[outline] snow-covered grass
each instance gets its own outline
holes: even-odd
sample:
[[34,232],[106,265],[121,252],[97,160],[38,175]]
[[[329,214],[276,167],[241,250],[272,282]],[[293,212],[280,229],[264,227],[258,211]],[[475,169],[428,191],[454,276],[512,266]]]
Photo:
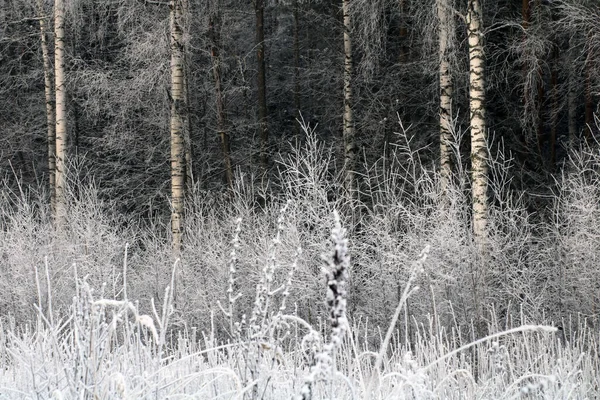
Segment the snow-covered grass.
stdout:
[[393,155],[364,171],[359,198],[352,203],[338,196],[337,176],[331,153],[306,126],[306,140],[278,163],[280,180],[258,194],[249,176],[239,175],[233,192],[223,195],[196,189],[187,202],[185,244],[180,261],[171,258],[167,225],[162,218],[139,220],[116,215],[94,184],[72,184],[68,222],[58,231],[53,228],[44,195],[32,188],[11,191],[4,184],[0,195],[0,399],[56,398],[249,399],[430,399],[595,398],[599,396],[598,324],[600,259],[598,197],[600,154],[590,148],[573,155],[569,173],[556,183],[556,199],[543,218],[527,208],[522,195],[510,192],[510,159],[498,150],[490,164],[490,238],[484,255],[473,243],[470,233],[468,177],[456,146],[457,171],[445,196],[439,196],[437,171],[420,161],[425,149],[414,148],[411,132],[400,126]]
[[[347,321],[345,282],[349,263],[347,241],[337,218],[330,252],[325,258],[328,278],[323,291],[327,300],[331,326],[314,327],[284,307],[291,288],[289,278],[278,288],[268,265],[257,287],[253,309],[248,320],[232,321],[232,340],[219,343],[214,329],[209,332],[198,332],[194,329],[170,329],[169,322],[173,311],[172,281],[166,289],[162,307],[152,302],[152,314],[141,314],[135,302],[128,299],[123,288],[121,300],[108,297],[105,285],[96,291],[75,271],[76,293],[68,313],[54,318],[51,305],[52,291],[48,278],[46,313],[40,301],[34,325],[18,324],[9,318],[3,325],[0,340],[0,398],[13,399],[44,398],[65,399],[85,398],[96,399],[283,399],[473,399],[480,398],[511,399],[516,398],[573,399],[594,398],[598,393],[599,361],[595,336],[580,320],[567,336],[575,339],[570,343],[551,326],[522,325],[497,333],[498,321],[489,326],[490,335],[469,343],[467,339],[473,335],[457,326],[447,331],[435,317],[428,318],[428,325],[415,323],[413,341],[402,344],[399,334],[394,335],[395,320],[379,347],[369,348],[368,325],[356,320],[352,325]],[[231,267],[228,293],[229,311],[221,311],[232,320],[237,296],[234,292],[236,269]],[[398,308],[399,311],[414,288],[410,279]],[[426,261],[426,252],[413,266],[413,273],[418,274]],[[41,290],[43,274],[38,273],[36,283]],[[235,251],[230,258],[233,267],[236,258]]]

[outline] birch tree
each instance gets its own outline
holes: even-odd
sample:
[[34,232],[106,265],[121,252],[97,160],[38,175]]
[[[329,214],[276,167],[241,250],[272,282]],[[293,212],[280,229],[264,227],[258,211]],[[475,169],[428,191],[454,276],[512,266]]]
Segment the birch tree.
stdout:
[[55,124],[55,143],[56,147],[55,152],[56,157],[55,172],[55,219],[57,226],[63,225],[66,214],[66,168],[65,164],[67,137],[67,101],[65,79],[65,48],[64,7],[63,0],[55,0],[54,7],[54,29],[55,63],[54,67],[55,79],[55,103],[56,107]]
[[449,56],[451,49],[452,34],[454,30],[454,19],[450,7],[451,7],[450,0],[436,0],[439,28],[439,72],[440,94],[439,116],[440,120],[440,164],[441,186],[442,193],[446,193],[452,171],[449,144],[452,138],[452,101],[453,85],[450,68],[450,61]]
[[486,236],[487,214],[487,157],[484,80],[484,58],[482,20],[482,13],[480,0],[468,0],[468,6],[466,18],[468,37],[469,59],[469,104],[471,147],[472,211],[474,237],[477,242],[482,243]]
[[46,107],[47,131],[48,159],[48,173],[49,191],[51,198],[51,209],[54,214],[56,207],[55,174],[55,170],[56,162],[55,158],[56,148],[56,133],[55,111],[52,84],[52,66],[50,60],[46,21],[46,15],[42,0],[38,0],[37,4],[39,16],[39,23],[44,75],[44,88]]
[[352,25],[349,10],[349,0],[342,0],[343,23],[344,31],[343,35],[344,49],[344,63],[343,86],[344,103],[343,124],[344,158],[344,188],[346,195],[350,198],[354,197],[355,187],[355,169],[357,150],[355,139],[355,133],[352,104],[353,100],[352,87],[352,71],[353,61],[351,36],[350,36]]
[[181,251],[183,227],[184,196],[185,178],[185,154],[184,131],[185,112],[187,111],[185,91],[183,31],[182,30],[183,8],[182,0],[170,0],[170,41],[171,61],[170,65],[171,73],[171,105],[170,126],[171,148],[171,218],[172,250],[176,257]]

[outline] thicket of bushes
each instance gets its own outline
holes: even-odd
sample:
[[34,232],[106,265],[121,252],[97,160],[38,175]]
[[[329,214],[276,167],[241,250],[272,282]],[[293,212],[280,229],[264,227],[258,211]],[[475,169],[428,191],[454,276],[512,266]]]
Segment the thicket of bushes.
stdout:
[[[526,210],[520,194],[509,191],[510,159],[496,148],[490,166],[490,237],[485,252],[473,245],[470,230],[468,175],[460,169],[446,195],[440,195],[436,170],[420,162],[419,149],[411,148],[410,131],[399,134],[395,150],[363,176],[359,201],[349,202],[337,196],[337,179],[328,150],[306,126],[307,141],[278,163],[281,178],[266,204],[257,204],[255,189],[240,172],[233,193],[219,194],[197,190],[187,201],[185,248],[179,261],[172,260],[166,226],[159,220],[133,221],[111,212],[114,205],[100,202],[95,185],[72,182],[68,224],[60,232],[53,229],[43,192],[24,188],[19,192],[2,191],[0,211],[0,307],[3,323],[0,354],[2,390],[12,399],[32,393],[69,397],[79,394],[129,398],[183,394],[214,397],[280,398],[299,395],[308,375],[314,378],[313,396],[348,398],[471,398],[499,393],[508,398],[518,397],[521,390],[530,390],[540,398],[581,398],[597,391],[598,357],[594,354],[599,301],[600,213],[600,152],[587,147],[572,155],[563,177],[556,184],[550,210]],[[331,234],[336,209],[346,230],[349,250],[347,294],[348,333],[332,353],[337,375],[330,370],[313,373],[328,340],[330,312],[325,302],[326,283],[321,255],[331,253]],[[494,338],[443,359],[445,354],[476,339],[524,324],[545,324],[560,327],[558,332],[521,333]],[[377,371],[377,353],[399,303],[403,304],[389,349],[380,359],[381,371]],[[425,247],[430,249],[421,271],[413,275],[415,262]],[[411,290],[407,302],[399,301],[408,284]],[[334,383],[322,387],[322,377]]]

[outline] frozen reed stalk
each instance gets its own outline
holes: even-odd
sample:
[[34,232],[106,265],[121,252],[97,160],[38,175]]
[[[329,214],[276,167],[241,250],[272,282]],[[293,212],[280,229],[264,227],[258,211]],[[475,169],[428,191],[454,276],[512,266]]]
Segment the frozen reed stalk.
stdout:
[[251,336],[257,336],[258,334],[266,332],[268,324],[268,314],[274,295],[284,288],[277,288],[273,289],[273,284],[276,270],[278,266],[276,256],[278,247],[281,247],[281,235],[285,228],[284,222],[287,215],[289,207],[293,204],[289,199],[281,209],[277,222],[276,236],[271,241],[269,245],[268,258],[262,271],[263,273],[259,282],[256,288],[256,295],[254,305],[249,322],[251,330]]
[[522,326],[496,333],[477,340],[445,354],[424,367],[424,370],[428,370],[434,366],[445,360],[450,358],[459,353],[470,348],[482,343],[496,339],[500,337],[517,333],[529,331],[539,332],[554,333],[558,331],[556,327],[541,325],[522,325]]
[[293,262],[288,272],[287,279],[283,287],[282,299],[281,302],[278,313],[278,317],[283,316],[286,309],[286,302],[288,298],[290,293],[290,289],[292,285],[292,281],[294,273],[297,269],[298,259],[302,253],[302,247],[297,247]]
[[280,345],[282,341],[289,333],[289,324],[285,321],[286,317],[285,310],[286,312],[286,303],[289,297],[292,284],[292,280],[297,267],[299,257],[302,253],[302,249],[298,247],[295,253],[293,262],[289,269],[286,280],[282,286],[276,291],[281,292],[280,305],[276,315],[272,318],[269,335],[268,336],[273,342],[276,347],[281,351]]
[[237,252],[240,246],[239,241],[239,237],[241,229],[242,218],[237,218],[235,231],[231,242],[232,244],[232,249],[230,253],[228,277],[228,287],[227,291],[228,301],[228,308],[226,311],[217,299],[217,304],[225,316],[229,319],[230,325],[230,334],[234,334],[234,309],[235,303],[242,295],[242,293],[234,294],[236,280]]
[[[45,265],[46,291],[46,305],[44,306],[42,303],[44,296],[41,286],[39,276],[39,272],[37,266],[34,267],[35,276],[35,280],[38,298],[38,303],[36,308],[41,315],[47,314],[50,325],[54,327],[53,319],[52,300],[51,283],[49,270],[48,263],[48,258],[46,255],[44,259]],[[44,313],[44,307],[48,307],[46,309]]]
[[330,379],[335,373],[335,351],[341,344],[348,327],[348,323],[346,315],[346,307],[347,303],[345,286],[347,281],[350,258],[348,254],[347,241],[345,237],[345,230],[341,226],[339,214],[334,210],[335,225],[332,231],[331,237],[334,245],[334,250],[332,254],[323,258],[329,267],[326,271],[327,281],[327,293],[326,302],[329,310],[332,329],[329,343],[325,344],[321,352],[315,356],[315,361],[301,389],[301,400],[308,400],[312,398],[312,386],[319,378]]
[[128,251],[129,243],[126,243],[125,246],[124,256],[123,265],[123,298],[126,302],[128,300],[127,293],[127,271]]
[[398,305],[393,316],[389,327],[376,359],[374,369],[374,373],[379,373],[382,365],[383,360],[390,342],[400,314],[409,297],[414,291],[418,290],[418,286],[412,286],[416,278],[424,269],[424,264],[428,256],[431,247],[427,245],[420,254],[418,259],[414,264],[410,275]]
[[53,327],[54,325],[53,316],[52,301],[52,297],[51,282],[48,263],[48,257],[46,256],[44,260],[45,270],[47,289],[47,302],[48,310],[47,310],[50,322]]

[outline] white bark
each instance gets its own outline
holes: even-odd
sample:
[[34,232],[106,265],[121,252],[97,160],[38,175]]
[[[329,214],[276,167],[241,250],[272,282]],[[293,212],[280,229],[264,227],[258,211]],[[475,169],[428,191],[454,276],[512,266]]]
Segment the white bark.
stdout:
[[49,190],[51,198],[51,210],[55,214],[56,206],[55,173],[56,159],[55,161],[56,143],[56,136],[55,131],[56,127],[53,89],[51,65],[48,45],[46,19],[42,0],[38,0],[37,5],[38,7],[40,32],[43,62],[46,106],[47,128],[48,158],[48,174]]
[[446,193],[452,171],[451,170],[451,158],[449,144],[452,139],[451,128],[452,130],[452,101],[453,85],[450,67],[449,55],[451,43],[451,33],[454,28],[453,17],[450,13],[451,12],[449,0],[437,0],[437,9],[439,24],[439,70],[440,92],[440,166],[441,186],[442,194]]
[[171,205],[172,209],[171,216],[172,248],[174,256],[178,256],[181,250],[183,225],[185,170],[184,115],[186,108],[184,69],[183,39],[182,30],[182,0],[170,0],[170,26],[171,74],[171,110],[170,125],[171,147]]
[[349,0],[342,0],[342,4],[344,31],[344,73],[343,77],[344,89],[343,137],[344,143],[344,188],[346,195],[350,198],[354,197],[355,187],[355,168],[357,152],[357,148],[355,140],[355,132],[353,118],[352,102],[353,100],[351,79],[353,62],[352,53],[352,44],[350,35],[351,27],[351,20],[349,12]]
[[63,0],[55,0],[54,8],[55,56],[55,95],[56,115],[55,119],[56,147],[55,153],[56,157],[55,182],[55,219],[57,226],[62,226],[66,217],[66,165],[67,123],[67,105],[65,80],[64,43],[65,39],[64,22],[64,5]]
[[484,82],[484,59],[481,4],[479,0],[468,0],[467,21],[469,53],[469,99],[470,115],[472,194],[473,229],[475,240],[481,243],[485,241],[487,229],[487,159]]

